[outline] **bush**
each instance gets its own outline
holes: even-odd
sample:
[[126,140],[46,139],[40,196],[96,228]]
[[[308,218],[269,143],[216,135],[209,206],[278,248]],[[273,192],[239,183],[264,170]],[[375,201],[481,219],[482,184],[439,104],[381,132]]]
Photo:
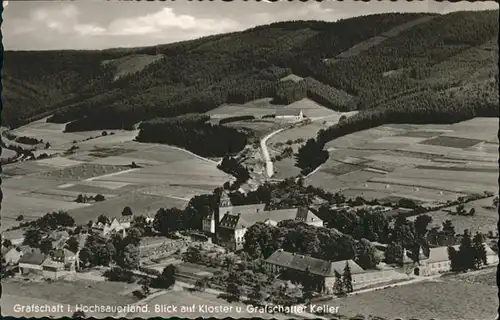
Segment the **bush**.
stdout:
[[219,121],[220,126],[221,125],[227,123],[235,122],[239,121],[254,120],[255,118],[256,117],[251,115],[247,115],[245,116],[237,116],[224,118]]

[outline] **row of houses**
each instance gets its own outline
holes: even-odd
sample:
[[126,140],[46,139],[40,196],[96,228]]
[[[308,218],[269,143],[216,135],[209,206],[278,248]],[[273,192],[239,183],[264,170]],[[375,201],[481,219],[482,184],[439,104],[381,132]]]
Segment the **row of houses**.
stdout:
[[[94,222],[91,227],[92,231],[104,237],[106,237],[114,233],[121,233],[125,238],[126,234],[126,230],[130,227],[133,220],[134,216],[130,215],[112,219],[112,220],[106,223],[98,222]],[[147,223],[151,223],[154,219],[154,217],[150,215],[146,215],[145,218]]]
[[245,234],[249,227],[258,222],[262,222],[271,225],[275,226],[280,222],[286,220],[292,220],[301,221],[310,225],[322,227],[324,222],[320,219],[306,207],[288,209],[272,210],[265,210],[265,204],[257,204],[238,206],[233,206],[229,197],[228,193],[224,191],[221,196],[218,212],[214,212],[203,219],[203,230],[208,233],[213,235],[216,243],[229,249],[236,250],[243,248]]
[[[336,273],[342,275],[346,266],[349,265],[352,277],[352,285],[355,290],[360,288],[395,280],[402,279],[406,279],[410,276],[431,276],[440,273],[450,271],[450,263],[448,255],[448,247],[438,247],[436,248],[430,248],[427,256],[421,251],[420,253],[420,261],[416,263],[408,257],[405,250],[403,257],[403,266],[388,266],[382,263],[377,270],[365,270],[353,260],[331,261],[327,261],[300,254],[289,252],[279,249],[266,259],[266,269],[272,272],[282,274],[289,272],[301,273],[308,272],[318,278],[317,287],[318,292],[329,294],[333,293],[336,277]],[[483,243],[486,249],[487,265],[496,265],[499,261],[499,257],[497,253],[493,251],[487,243]],[[455,246],[456,251],[460,246]]]

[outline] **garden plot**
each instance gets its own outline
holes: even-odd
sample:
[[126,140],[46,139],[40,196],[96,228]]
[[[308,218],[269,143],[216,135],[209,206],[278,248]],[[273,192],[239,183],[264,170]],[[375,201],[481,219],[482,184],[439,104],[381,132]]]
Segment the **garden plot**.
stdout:
[[448,147],[444,146],[420,144],[410,144],[403,147],[397,148],[397,150],[416,153],[420,153],[428,155],[437,156],[444,156],[450,153],[456,152],[457,150],[456,148]]
[[6,179],[2,181],[2,190],[10,190],[17,193],[17,194],[25,192],[31,192],[39,190],[56,189],[59,184],[60,186],[61,181],[54,180],[50,179],[46,179],[41,177],[35,176],[20,176],[15,178]]
[[401,317],[423,319],[465,319],[469,320],[480,319],[492,319],[496,318],[497,293],[498,289],[480,284],[474,284],[452,281],[431,281],[405,285],[369,292],[334,300],[326,303],[339,308],[339,314],[352,317],[361,314],[366,316],[374,315],[388,319],[395,319]]
[[133,191],[102,202],[95,203],[88,207],[83,207],[72,210],[68,213],[75,218],[75,223],[80,224],[86,223],[90,220],[95,221],[99,215],[103,214],[109,217],[120,217],[123,209],[127,206],[131,208],[134,215],[154,215],[161,208],[170,208],[175,207],[180,209],[184,208],[187,203],[187,201],[174,198],[146,195]]
[[370,163],[386,163],[390,166],[397,167],[413,166],[420,165],[427,165],[430,163],[432,163],[431,160],[425,159],[416,158],[407,156],[399,156],[391,154],[387,154],[379,153],[380,154],[375,154],[364,157],[369,160],[374,162],[369,162],[365,165],[370,165]]

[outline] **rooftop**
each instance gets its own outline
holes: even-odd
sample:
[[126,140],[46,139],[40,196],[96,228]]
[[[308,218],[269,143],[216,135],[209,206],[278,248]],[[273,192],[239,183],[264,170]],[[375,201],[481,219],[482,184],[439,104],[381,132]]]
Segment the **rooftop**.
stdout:
[[43,255],[39,249],[35,249],[31,252],[25,253],[21,258],[18,263],[31,264],[36,265],[40,265],[44,262],[46,258],[44,254]]
[[342,274],[347,262],[350,267],[352,274],[364,273],[364,270],[352,260],[345,260],[333,262],[323,260],[307,256],[289,252],[279,249],[272,254],[266,261],[268,263],[300,271],[304,271],[309,270],[310,273],[327,277],[335,277],[335,271]]
[[264,206],[263,204],[259,211],[255,210],[241,211],[243,210],[234,210],[228,214],[225,214],[221,221],[220,226],[227,228],[238,229],[248,227],[258,222],[272,222],[277,223],[286,220],[293,220],[305,222],[322,221],[307,208],[303,207],[300,208],[284,209],[268,211],[264,211]]

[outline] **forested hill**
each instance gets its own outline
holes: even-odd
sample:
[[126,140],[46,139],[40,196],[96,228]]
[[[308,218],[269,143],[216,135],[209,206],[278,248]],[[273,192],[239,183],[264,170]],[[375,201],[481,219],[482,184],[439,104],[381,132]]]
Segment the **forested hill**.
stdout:
[[[48,121],[68,123],[66,130],[71,131],[98,129],[129,128],[141,120],[169,117],[195,112],[202,113],[228,102],[241,103],[260,98],[280,96],[285,102],[296,99],[306,92],[331,109],[365,109],[380,108],[394,100],[414,92],[445,90],[463,85],[464,79],[495,78],[495,74],[467,72],[462,75],[452,74],[457,66],[447,61],[475,49],[487,51],[484,46],[490,41],[490,49],[497,52],[498,11],[458,12],[445,15],[435,15],[426,13],[380,14],[348,19],[332,23],[317,21],[296,21],[275,23],[238,32],[207,37],[195,40],[152,47],[95,51],[6,51],[4,55],[2,124],[14,127],[36,118],[52,115]],[[279,79],[292,73],[309,79],[305,84],[295,86],[279,84]],[[485,67],[488,58],[478,54],[470,65]],[[339,93],[356,97],[349,105],[342,104]],[[367,41],[375,40],[375,46],[357,50]]]

